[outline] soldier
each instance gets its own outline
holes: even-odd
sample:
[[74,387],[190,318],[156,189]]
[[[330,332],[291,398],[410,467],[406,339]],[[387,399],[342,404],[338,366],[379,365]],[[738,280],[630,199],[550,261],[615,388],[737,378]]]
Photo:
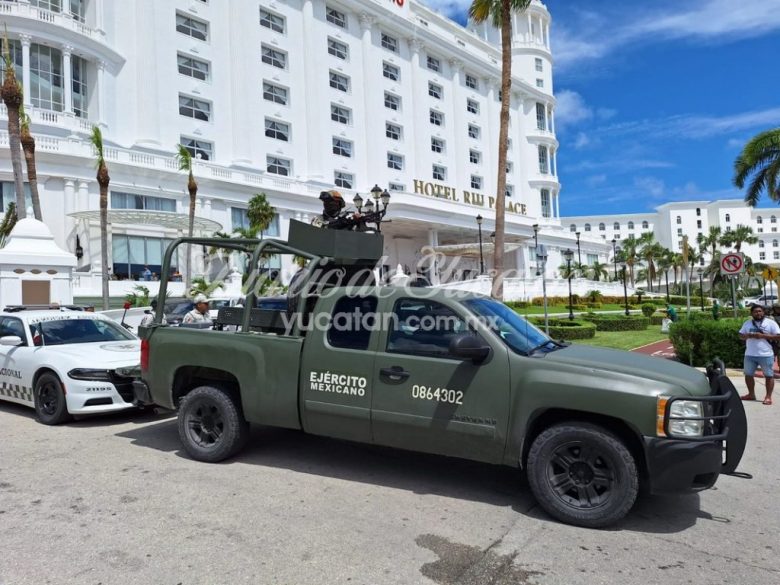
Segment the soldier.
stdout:
[[208,316],[208,300],[206,296],[202,294],[197,294],[193,300],[194,304],[194,308],[185,315],[182,321],[182,324],[203,323],[210,322],[210,318]]

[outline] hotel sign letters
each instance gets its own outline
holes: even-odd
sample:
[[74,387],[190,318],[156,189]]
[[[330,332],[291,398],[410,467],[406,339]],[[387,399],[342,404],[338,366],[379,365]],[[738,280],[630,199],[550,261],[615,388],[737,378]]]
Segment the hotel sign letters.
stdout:
[[[479,207],[495,208],[496,198],[492,196],[486,196],[480,193],[465,190],[459,191],[454,188],[446,186],[441,184],[414,179],[414,193]],[[525,204],[511,201],[506,199],[506,211],[521,215],[526,215],[527,211]]]

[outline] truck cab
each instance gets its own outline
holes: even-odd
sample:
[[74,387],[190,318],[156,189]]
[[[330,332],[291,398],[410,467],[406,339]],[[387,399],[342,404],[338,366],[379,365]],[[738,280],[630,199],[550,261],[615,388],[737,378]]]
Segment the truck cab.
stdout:
[[[333,286],[330,277],[318,277],[327,287],[296,287],[286,309],[258,309],[248,295],[247,307],[221,309],[214,329],[174,328],[159,322],[142,330],[142,379],[135,384],[138,401],[178,410],[179,435],[186,451],[194,458],[212,463],[234,455],[246,444],[249,423],[300,429],[310,434],[525,468],[532,491],[546,511],[562,521],[585,526],[607,526],[625,515],[634,503],[641,481],[654,493],[695,491],[712,487],[720,473],[734,471],[745,447],[746,427],[741,402],[721,370],[706,375],[684,365],[626,352],[587,347],[553,340],[502,303],[486,297],[432,288],[379,286],[365,278],[361,285]],[[313,251],[304,243],[246,244],[299,254]],[[314,255],[302,279],[311,283],[318,258]],[[359,264],[339,264],[345,274],[357,275]],[[376,238],[375,234],[349,234]]]

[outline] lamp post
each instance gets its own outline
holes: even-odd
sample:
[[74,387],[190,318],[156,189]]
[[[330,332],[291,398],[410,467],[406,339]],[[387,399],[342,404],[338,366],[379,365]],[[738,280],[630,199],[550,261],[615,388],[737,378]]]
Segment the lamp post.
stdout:
[[[666,301],[668,305],[670,303],[669,282],[668,275],[668,271],[667,269],[665,273],[666,289]],[[676,271],[676,267],[675,270]],[[676,276],[676,272],[675,273]]]
[[617,249],[616,244],[617,240],[613,238],[611,242],[613,246],[613,262],[615,278],[617,281]]
[[703,271],[701,268],[697,268],[697,273],[699,277],[700,291],[700,300],[701,310],[704,311],[705,309],[704,305],[703,284]]
[[564,251],[563,255],[566,261],[567,266],[568,280],[568,290],[569,312],[569,319],[574,320],[573,308],[572,301],[572,285],[571,281],[572,279],[571,264],[573,256],[573,253],[571,249],[568,249]]
[[478,230],[480,262],[480,275],[484,275],[484,266],[483,247],[481,226],[482,224],[483,218],[480,214],[476,216],[476,221],[478,226]]
[[[628,302],[627,287],[627,266],[625,260],[621,258],[620,262],[622,271],[622,278],[624,289],[624,297],[625,315],[628,316],[630,315]],[[621,252],[620,248],[615,248],[616,252],[615,251],[616,255]]]
[[76,236],[75,255],[78,261],[82,260],[83,254],[83,249],[80,243],[80,240],[78,235]]
[[575,232],[577,248],[578,262],[579,265],[582,265],[581,256],[580,238],[581,232]]
[[[538,250],[538,234],[539,224],[533,224],[532,227],[534,234],[534,253],[536,257]],[[538,257],[536,263],[536,276],[539,276],[540,272],[539,270]]]

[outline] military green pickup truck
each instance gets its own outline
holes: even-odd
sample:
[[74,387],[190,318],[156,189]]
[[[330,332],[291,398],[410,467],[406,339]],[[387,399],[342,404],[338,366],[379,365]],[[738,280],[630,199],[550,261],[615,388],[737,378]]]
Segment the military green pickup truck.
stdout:
[[[431,288],[376,286],[369,276],[355,286],[338,286],[317,267],[333,268],[342,277],[357,276],[359,267],[372,267],[381,252],[381,235],[331,231],[298,224],[292,227],[290,240],[232,241],[231,246],[253,255],[252,267],[265,255],[288,253],[310,260],[298,277],[286,311],[255,310],[251,292],[244,308],[223,308],[211,330],[163,325],[160,302],[156,323],[142,330],[142,376],[135,386],[137,402],[178,410],[178,432],[187,454],[200,461],[216,462],[236,454],[247,443],[249,423],[299,429],[312,434],[522,468],[540,505],[557,520],[595,528],[615,523],[631,509],[642,484],[652,493],[689,492],[711,488],[720,473],[734,471],[744,451],[748,429],[739,396],[718,367],[707,375],[681,364],[633,353],[587,347],[551,339],[503,304],[486,297]],[[218,245],[218,241],[183,238],[167,249],[166,264],[178,244]]]

